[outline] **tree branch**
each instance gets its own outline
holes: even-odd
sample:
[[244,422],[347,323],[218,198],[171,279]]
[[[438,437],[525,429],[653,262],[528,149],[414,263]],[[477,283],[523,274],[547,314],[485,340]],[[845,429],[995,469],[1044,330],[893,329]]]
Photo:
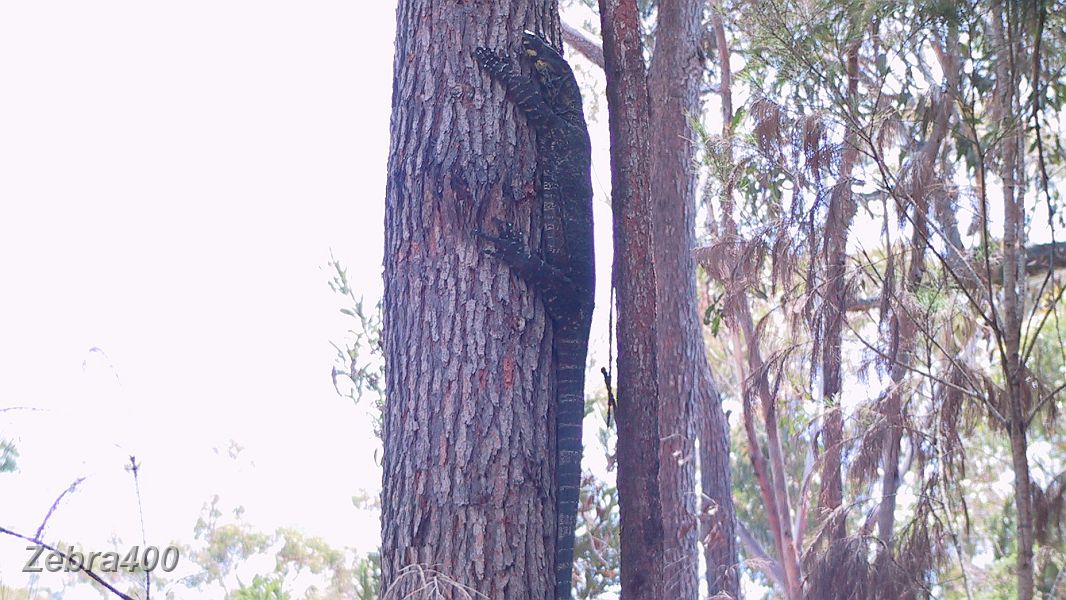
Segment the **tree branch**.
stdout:
[[596,40],[589,34],[563,21],[561,24],[563,41],[574,49],[580,54],[602,69],[604,68],[604,59],[603,50],[600,42]]
[[79,485],[85,480],[85,477],[79,477],[65,490],[56,498],[35,533],[34,539],[41,539],[45,528],[49,520],[57,508],[59,504],[66,495],[74,492]]
[[780,564],[771,557],[753,536],[744,523],[737,519],[737,530],[739,538],[746,551],[751,557],[748,562],[763,572],[778,585],[781,590],[786,589],[783,571]]
[[[1025,273],[1029,276],[1039,276],[1047,273],[1049,266],[1055,270],[1066,270],[1066,242],[1054,242],[1056,243],[1039,244],[1026,247]],[[869,298],[857,297],[850,298],[847,303],[847,311],[863,311],[878,308],[881,301],[880,296],[867,297]],[[1002,284],[1002,265],[993,261],[992,266],[993,283]]]
[[[41,541],[5,528],[0,526],[0,533],[9,535],[23,540],[44,548],[62,557],[65,561],[70,562],[69,556],[52,546]],[[123,600],[134,600],[133,598],[123,593],[104,580],[98,575],[92,571],[89,565],[82,565],[79,570],[114,594]]]

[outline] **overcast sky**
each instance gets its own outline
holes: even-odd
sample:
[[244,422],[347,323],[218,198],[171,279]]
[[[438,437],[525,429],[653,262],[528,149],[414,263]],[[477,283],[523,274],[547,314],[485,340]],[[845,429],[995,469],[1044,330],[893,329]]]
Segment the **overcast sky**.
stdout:
[[[349,266],[353,279],[369,299],[379,297],[394,20],[392,2],[186,0],[167,2],[0,2],[0,400],[0,407],[38,407],[0,413],[0,436],[18,444],[20,473],[0,475],[0,525],[32,534],[55,497],[77,477],[89,477],[50,522],[48,537],[104,546],[113,531],[139,540],[132,481],[122,467],[131,453],[140,459],[149,544],[189,538],[201,505],[217,492],[224,506],[244,505],[249,520],[265,530],[288,524],[339,545],[376,546],[376,520],[358,517],[351,495],[380,484],[368,443],[370,422],[331,388],[332,340],[339,340],[347,324],[339,314],[340,299],[328,289],[330,252]],[[21,586],[25,545],[0,537],[0,582]],[[231,439],[246,447],[235,461],[225,452]]]

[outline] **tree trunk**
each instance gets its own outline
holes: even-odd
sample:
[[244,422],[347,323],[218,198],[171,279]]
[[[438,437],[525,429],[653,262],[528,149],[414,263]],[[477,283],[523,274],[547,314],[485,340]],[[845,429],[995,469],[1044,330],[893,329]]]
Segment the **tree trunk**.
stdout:
[[649,172],[649,103],[636,0],[600,0],[600,8],[611,142],[612,202],[614,225],[614,280],[618,297],[618,483],[621,525],[621,576],[623,600],[658,600],[669,597],[664,584],[664,537],[659,480],[660,425],[656,341],[656,274],[652,253],[652,214]]
[[[945,47],[937,53],[945,79],[945,94],[933,112],[930,135],[922,144],[914,162],[917,175],[909,178],[910,188],[903,190],[912,205],[912,233],[910,245],[910,260],[905,281],[905,290],[908,295],[917,293],[925,272],[925,253],[929,237],[929,225],[927,217],[932,199],[938,211],[944,206],[944,195],[930,189],[935,177],[935,161],[940,157],[942,144],[948,132],[949,121],[954,113],[959,84],[958,27],[952,24],[948,29]],[[885,403],[884,411],[887,427],[883,455],[882,498],[878,513],[878,531],[882,546],[880,551],[886,559],[891,556],[894,544],[896,497],[900,482],[899,463],[903,426],[904,408],[902,383],[912,363],[918,329],[914,319],[900,306],[892,307],[892,323],[896,360],[890,369],[891,389]],[[945,236],[955,245],[946,255],[950,257],[953,251],[961,245],[956,227],[952,224]],[[953,219],[955,213],[944,211],[946,217]]]
[[696,539],[699,528],[695,503],[696,427],[701,425],[701,485],[704,496],[700,509],[707,515],[705,532],[708,589],[711,595],[723,592],[739,597],[733,509],[729,465],[728,428],[709,368],[697,305],[695,263],[692,251],[695,246],[695,135],[689,123],[701,113],[699,93],[705,67],[699,52],[705,4],[702,0],[659,0],[655,48],[648,75],[651,123],[650,189],[654,204],[654,231],[658,310],[657,336],[659,361],[664,365],[659,381],[661,432],[660,486],[663,506],[667,592],[670,598],[697,598],[698,586],[698,559]]
[[728,422],[721,408],[721,397],[708,369],[706,387],[695,388],[704,400],[697,406],[700,431],[700,479],[702,496],[701,513],[703,524],[701,531],[709,596],[725,593],[739,600],[740,593],[735,508],[732,499],[732,482],[730,460],[730,443]]
[[1021,166],[1025,149],[1023,126],[1014,119],[1020,113],[1020,62],[1024,52],[1021,47],[1021,34],[1017,15],[1010,12],[1019,10],[1017,6],[992,2],[993,32],[999,54],[996,65],[997,87],[994,93],[1005,134],[1002,143],[1002,161],[1000,167],[1004,210],[1002,314],[1000,318],[1002,363],[1005,380],[1008,429],[1014,478],[1014,497],[1017,514],[1017,597],[1021,600],[1033,599],[1034,589],[1032,492],[1027,458],[1028,398],[1021,353],[1024,306],[1025,262],[1024,170]]
[[472,56],[476,46],[515,48],[522,29],[542,31],[559,44],[556,0],[517,0],[477,5],[416,0],[399,0],[385,222],[384,303],[387,398],[385,405],[382,510],[382,598],[400,598],[433,578],[441,589],[460,585],[491,598],[549,598],[553,591],[552,545],[555,505],[551,498],[554,473],[552,329],[541,302],[500,260],[484,255],[473,231],[494,229],[493,217],[516,223],[536,249],[539,245],[540,218],[535,181],[535,155],[531,131],[498,86],[479,70]]
[[[827,409],[823,431],[824,447],[820,503],[829,518],[829,537],[830,542],[842,539],[846,534],[846,520],[843,512],[842,451],[844,423],[840,400],[842,381],[841,363],[842,337],[848,295],[847,284],[847,240],[855,208],[851,190],[851,173],[856,161],[858,140],[853,127],[847,126],[845,140],[837,187],[831,194],[824,233],[825,239],[826,271],[824,327],[822,337],[822,359],[823,401]],[[847,52],[848,100],[857,98],[859,77],[858,68],[859,39],[850,43]]]

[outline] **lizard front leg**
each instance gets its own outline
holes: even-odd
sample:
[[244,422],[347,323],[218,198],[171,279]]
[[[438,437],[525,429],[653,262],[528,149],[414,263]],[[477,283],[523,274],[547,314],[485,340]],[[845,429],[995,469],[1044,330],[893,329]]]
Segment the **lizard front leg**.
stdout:
[[484,47],[478,47],[475,51],[475,57],[478,63],[488,72],[492,79],[500,83],[505,87],[508,97],[525,113],[530,124],[539,130],[545,130],[556,125],[559,119],[547,104],[537,83],[531,79],[515,71],[510,59],[499,56],[496,52]]
[[548,314],[553,318],[572,312],[574,308],[575,289],[572,281],[563,271],[531,253],[525,243],[521,235],[512,224],[496,220],[500,231],[494,236],[478,230],[474,232],[478,237],[491,243],[491,247],[484,250],[488,254],[498,256],[523,280],[541,292]]

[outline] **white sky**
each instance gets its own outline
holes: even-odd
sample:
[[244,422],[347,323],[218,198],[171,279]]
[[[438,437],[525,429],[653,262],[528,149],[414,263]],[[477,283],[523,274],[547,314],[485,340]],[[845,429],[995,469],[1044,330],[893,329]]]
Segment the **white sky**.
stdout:
[[[56,495],[80,475],[90,477],[49,522],[49,536],[107,551],[111,531],[139,540],[132,481],[122,467],[130,453],[140,458],[149,544],[189,539],[201,505],[218,492],[224,506],[244,505],[247,520],[267,531],[286,524],[339,545],[376,546],[378,525],[352,508],[351,495],[378,487],[368,419],[332,390],[330,340],[340,340],[347,325],[327,284],[330,249],[372,300],[380,295],[384,181],[388,145],[394,6],[391,2],[186,0],[169,2],[0,2],[0,306],[0,408],[25,405],[43,410],[0,412],[0,436],[18,443],[20,473],[0,475],[0,525],[32,534]],[[0,536],[0,582],[21,586],[26,544]],[[224,452],[231,438],[247,448],[235,461]]]

